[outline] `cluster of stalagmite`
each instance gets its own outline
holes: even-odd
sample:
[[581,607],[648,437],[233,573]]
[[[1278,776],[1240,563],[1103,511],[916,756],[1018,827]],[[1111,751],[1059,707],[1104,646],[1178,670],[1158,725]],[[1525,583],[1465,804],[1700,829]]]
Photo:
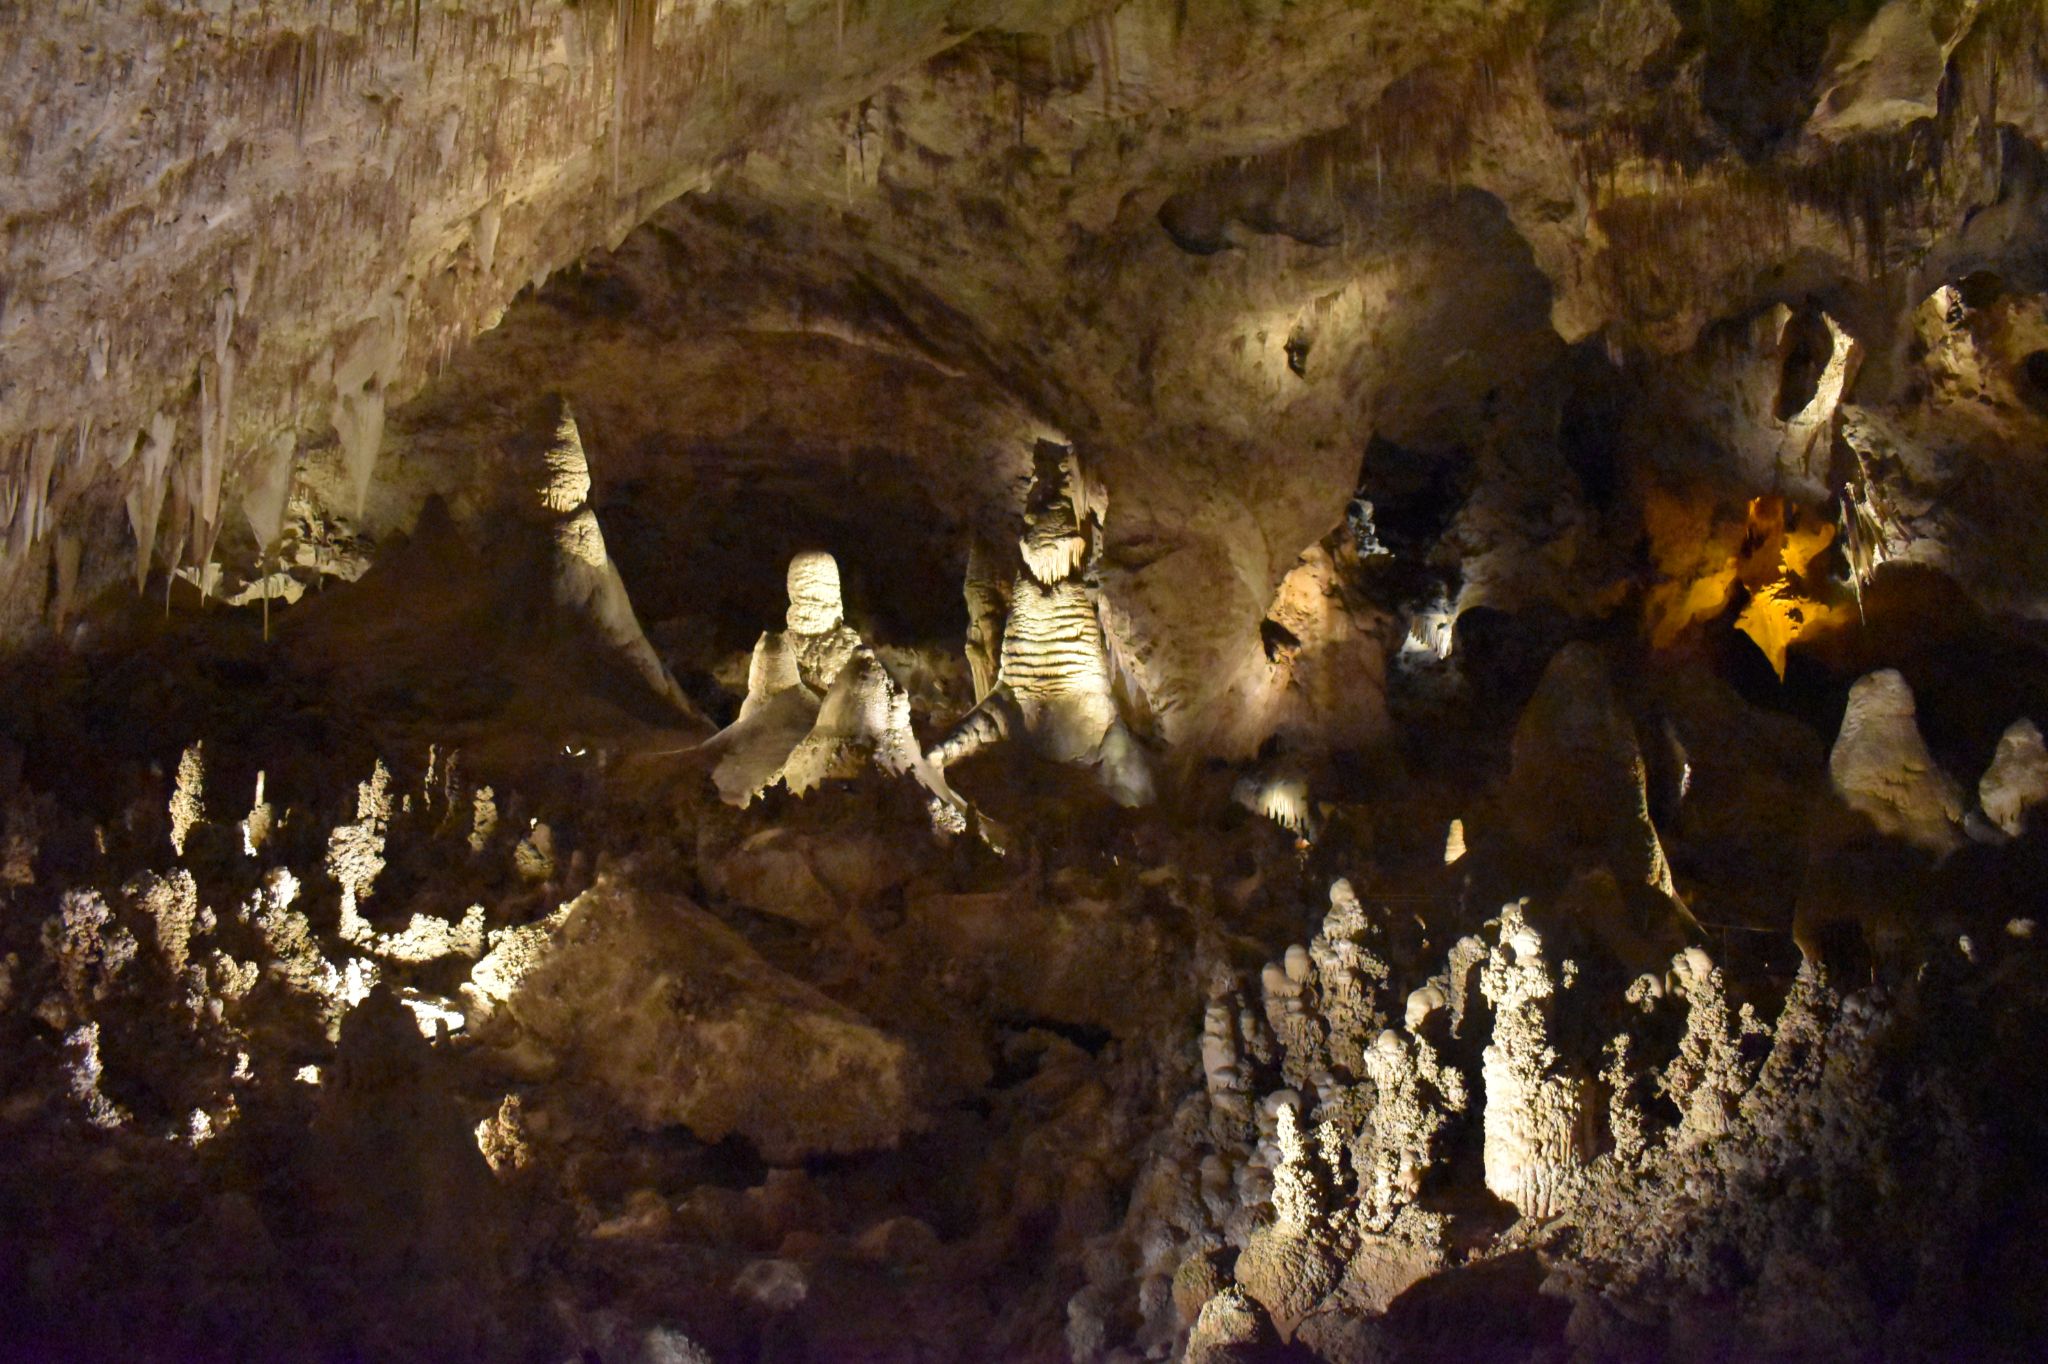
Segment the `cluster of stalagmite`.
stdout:
[[[1135,1194],[1123,1233],[1139,1268],[1138,1308],[1149,1322],[1139,1341],[1174,1342],[1187,1358],[1234,1359],[1248,1341],[1299,1338],[1325,1358],[1380,1358],[1376,1322],[1405,1289],[1447,1264],[1456,1225],[1477,1207],[1447,1158],[1457,1129],[1478,1130],[1484,1188],[1523,1219],[1509,1237],[1539,1236],[1542,1223],[1600,1247],[1574,1274],[1624,1274],[1631,1247],[1680,1278],[1710,1272],[1672,1232],[1754,1239],[1747,1253],[1770,1254],[1771,1218],[1696,1200],[1694,1191],[1763,1187],[1795,1167],[1853,1180],[1874,1111],[1852,1106],[1840,1130],[1814,1125],[1827,1088],[1863,1083],[1836,1061],[1858,1055],[1877,1017],[1869,1004],[1843,1009],[1811,965],[1801,972],[1774,1026],[1730,1001],[1721,968],[1700,948],[1685,949],[1625,992],[1588,993],[1574,963],[1552,961],[1522,902],[1506,904],[1482,936],[1457,940],[1435,973],[1415,981],[1398,1026],[1384,1016],[1397,982],[1381,947],[1390,913],[1370,909],[1340,880],[1319,935],[1265,967],[1254,995],[1219,979],[1200,1026],[1203,1091],[1187,1103]],[[1593,1064],[1559,1048],[1618,1025],[1599,1074],[1606,1102],[1593,1104]],[[1663,1120],[1645,1099],[1654,1084],[1667,1101]],[[1100,1310],[1085,1292],[1069,1311]]]
[[1048,760],[1094,766],[1105,788],[1123,805],[1149,804],[1154,788],[1148,759],[1119,715],[1111,681],[1113,670],[1097,603],[1084,573],[1098,547],[1105,499],[1083,476],[1071,451],[1042,446],[1024,511],[1024,526],[1007,592],[1001,591],[983,550],[971,555],[965,592],[970,618],[968,656],[980,689],[986,671],[988,640],[1000,610],[1005,609],[993,681],[972,711],[927,752],[927,760],[938,770],[1006,739],[1019,738]]

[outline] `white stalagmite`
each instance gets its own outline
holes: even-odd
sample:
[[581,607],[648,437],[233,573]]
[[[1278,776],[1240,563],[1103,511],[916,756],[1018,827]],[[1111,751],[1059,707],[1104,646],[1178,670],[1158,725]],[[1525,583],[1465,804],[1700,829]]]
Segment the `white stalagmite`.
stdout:
[[1308,945],[1307,954],[1313,964],[1321,1014],[1327,1029],[1327,1045],[1330,1062],[1356,1079],[1364,1074],[1364,1053],[1386,1021],[1379,1003],[1391,977],[1388,964],[1366,942],[1378,932],[1348,880],[1340,878],[1330,886],[1330,905],[1320,933]]
[[769,631],[760,635],[750,660],[747,691],[738,716],[743,720],[758,712],[780,693],[802,685],[797,654],[790,643],[787,632]]
[[800,677],[815,690],[822,691],[836,679],[839,670],[862,644],[858,633],[845,623],[841,578],[836,558],[825,551],[806,551],[793,556],[786,573],[788,604],[785,617],[787,639],[796,654]]
[[563,400],[554,436],[545,454],[545,476],[537,492],[542,507],[556,518],[551,529],[554,545],[554,593],[558,604],[580,615],[651,688],[680,710],[691,710],[680,689],[644,635],[616,566],[610,561],[594,510],[587,505],[591,484],[587,460],[570,404]]
[[1387,1228],[1418,1197],[1446,1127],[1469,1103],[1464,1075],[1440,1061],[1428,1041],[1384,1029],[1364,1053],[1363,1068],[1373,1087],[1374,1102],[1351,1153],[1362,1225],[1375,1230]]
[[174,789],[168,806],[171,823],[170,840],[175,853],[182,857],[191,830],[203,820],[204,766],[202,744],[196,741],[182,752],[179,762]]
[[265,799],[266,773],[259,771],[256,778],[252,807],[242,826],[244,851],[247,856],[257,856],[269,839],[276,823],[274,808]]
[[891,775],[911,771],[936,791],[935,779],[925,768],[909,723],[909,697],[846,620],[837,559],[825,551],[804,551],[791,558],[786,577],[788,600],[784,630],[765,632],[757,642],[749,667],[748,692],[736,721],[705,744],[703,752],[717,759],[712,774],[724,800],[742,807],[780,780],[799,796],[829,780],[855,777],[871,760]]
[[376,761],[370,780],[358,784],[357,823],[339,825],[330,832],[326,864],[327,873],[341,886],[339,933],[344,940],[360,946],[370,941],[374,932],[357,908],[362,900],[368,898],[385,864],[384,853],[392,809],[389,793],[390,773],[381,760]]
[[1494,1009],[1493,1035],[1482,1057],[1485,1096],[1483,1156],[1486,1186],[1526,1217],[1546,1218],[1558,1212],[1571,1198],[1586,1155],[1581,1148],[1583,1083],[1566,1072],[1549,1039],[1549,1001],[1558,986],[1544,957],[1541,939],[1525,918],[1523,902],[1503,906],[1499,941],[1481,970],[1480,989]]

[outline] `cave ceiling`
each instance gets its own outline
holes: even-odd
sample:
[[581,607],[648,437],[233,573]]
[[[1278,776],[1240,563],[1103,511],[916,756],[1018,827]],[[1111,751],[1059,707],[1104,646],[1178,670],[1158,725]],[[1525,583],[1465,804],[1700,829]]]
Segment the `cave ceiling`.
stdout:
[[[55,7],[17,14],[4,49],[11,129],[0,441],[10,460],[9,609],[17,634],[48,615],[56,559],[88,587],[114,580],[137,553],[171,566],[245,551],[243,492],[288,464],[345,516],[405,515],[405,404],[451,368],[480,367],[477,338],[556,277],[622,251],[667,250],[666,271],[692,281],[663,297],[650,344],[669,354],[782,331],[886,352],[1008,408],[1017,430],[1079,443],[1098,462],[1118,509],[1107,550],[1110,596],[1132,624],[1134,666],[1174,738],[1221,735],[1218,703],[1245,669],[1242,639],[1298,556],[1341,519],[1367,437],[1511,467],[1467,537],[1555,544],[1585,518],[1575,474],[1555,454],[1566,347],[1589,346],[1710,406],[1728,395],[1673,372],[1774,304],[1825,311],[1859,349],[1854,399],[1873,408],[1916,401],[1914,310],[1941,284],[1978,274],[2024,296],[2042,274],[2039,185],[2048,126],[2032,6],[1900,4],[991,4]],[[1468,574],[1468,601],[1600,590],[1543,578],[1525,561]],[[1688,432],[1697,474],[1762,492],[1785,476]],[[806,402],[791,356],[758,353],[742,362],[766,408]],[[954,520],[983,511],[961,470],[994,456],[969,450],[936,465],[934,494]],[[662,364],[620,362],[601,401],[649,401]],[[1192,606],[1170,583],[1207,581],[1219,610]],[[1794,476],[1801,493],[1828,493],[1825,469]],[[737,403],[748,377],[710,381]],[[1548,526],[1518,504],[1548,500]]]

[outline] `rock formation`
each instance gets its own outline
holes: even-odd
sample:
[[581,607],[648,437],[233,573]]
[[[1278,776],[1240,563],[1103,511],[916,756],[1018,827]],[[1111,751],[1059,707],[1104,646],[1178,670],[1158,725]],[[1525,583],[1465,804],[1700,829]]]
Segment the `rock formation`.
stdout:
[[1086,483],[1069,451],[1041,450],[1024,513],[1024,531],[1017,544],[1022,570],[1012,580],[994,684],[967,715],[925,755],[929,764],[940,770],[995,743],[1015,737],[1053,762],[1083,763],[1095,768],[1103,785],[1121,805],[1142,805],[1154,798],[1149,760],[1119,715],[1111,686],[1111,660],[1095,600],[1082,577],[1101,532],[1101,508],[1089,498]]
[[1668,863],[1649,815],[1644,762],[1630,718],[1618,703],[1599,653],[1589,645],[1571,644],[1553,657],[1515,732],[1506,797],[1510,821],[1518,837],[1532,849],[1575,865],[1608,864],[1619,880],[1675,894]]
[[2016,720],[2001,737],[1993,758],[1978,786],[1978,803],[1987,818],[2008,836],[2017,837],[2028,827],[2030,809],[2048,799],[2048,749],[2037,726],[2029,719]]
[[1832,789],[1847,809],[1867,820],[1877,833],[1937,855],[1960,846],[1966,801],[1959,784],[1943,770],[1930,753],[1918,727],[1913,692],[1898,671],[1886,669],[1863,676],[1849,690],[1847,709],[1827,764]]
[[544,454],[545,475],[538,492],[539,504],[553,519],[549,529],[553,547],[552,584],[556,603],[584,620],[603,641],[660,696],[681,711],[692,711],[676,683],[647,639],[635,614],[623,581],[608,554],[594,508],[588,505],[592,484],[580,433],[568,402],[562,400],[553,437]]
[[426,5],[0,3],[0,1289],[8,1358],[717,1361],[2015,1359],[2048,1356],[2042,956],[2048,642],[2048,11],[2036,0],[1557,0],[1422,6],[1385,0]]
[[832,554],[808,550],[795,556],[788,565],[786,629],[761,634],[748,664],[746,695],[735,723],[706,743],[701,751],[715,759],[713,777],[725,801],[743,806],[779,781],[801,796],[828,780],[854,778],[872,762],[891,775],[915,771],[926,783],[944,787],[926,776],[910,725],[908,695],[845,618],[838,566]]
[[[1499,941],[1480,972],[1480,988],[1494,1012],[1492,1037],[1483,1054],[1485,1179],[1487,1187],[1526,1217],[1549,1218],[1569,1203],[1586,1158],[1582,1127],[1585,1081],[1564,1069],[1550,1039],[1551,999],[1560,986],[1544,956],[1541,939],[1528,924],[1519,903],[1502,909]],[[1568,983],[1574,970],[1567,961],[1562,975]]]

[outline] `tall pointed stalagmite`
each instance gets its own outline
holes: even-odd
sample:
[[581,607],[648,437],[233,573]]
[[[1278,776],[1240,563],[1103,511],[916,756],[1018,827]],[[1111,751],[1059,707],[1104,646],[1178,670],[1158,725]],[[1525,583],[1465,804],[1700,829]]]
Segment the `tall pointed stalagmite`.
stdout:
[[619,573],[609,557],[594,509],[588,505],[591,483],[587,459],[570,403],[562,398],[554,436],[545,454],[545,474],[538,493],[542,505],[553,517],[553,588],[557,603],[582,617],[649,686],[678,709],[695,712],[644,634]]

